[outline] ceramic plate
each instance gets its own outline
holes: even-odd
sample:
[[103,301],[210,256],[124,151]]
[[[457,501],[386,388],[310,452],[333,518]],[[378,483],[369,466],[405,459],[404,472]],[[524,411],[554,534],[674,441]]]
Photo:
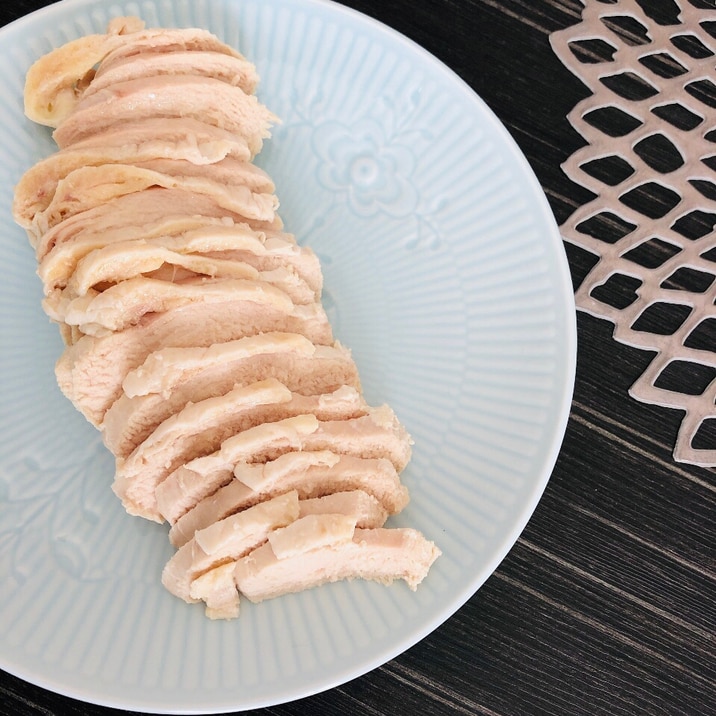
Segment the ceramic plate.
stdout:
[[[386,662],[435,629],[473,595],[510,549],[532,513],[550,475],[563,436],[573,385],[575,345],[574,305],[562,242],[540,187],[509,135],[477,96],[449,70],[412,42],[362,15],[321,0],[93,0],[70,0],[44,9],[1,29],[0,190],[5,219],[2,237],[0,402],[0,667],[48,689],[91,702],[147,712],[204,713],[246,709],[293,700],[341,684]],[[286,227],[319,253],[325,273],[325,303],[339,339],[353,349],[370,403],[390,403],[415,439],[414,458],[403,476],[412,502],[391,524],[417,527],[444,552],[418,590],[360,582],[335,584],[257,605],[243,603],[239,620],[211,623],[199,605],[186,605],[164,591],[159,572],[172,553],[165,527],[126,515],[110,489],[114,464],[95,431],[59,393],[52,367],[62,348],[56,328],[44,317],[34,257],[23,232],[10,223],[9,209],[14,183],[29,166],[54,150],[47,131],[23,119],[22,94],[25,70],[39,55],[80,34],[103,31],[109,19],[120,14],[140,14],[149,26],[197,26],[209,29],[253,59],[262,75],[259,98],[283,119],[257,161],[274,177]]]

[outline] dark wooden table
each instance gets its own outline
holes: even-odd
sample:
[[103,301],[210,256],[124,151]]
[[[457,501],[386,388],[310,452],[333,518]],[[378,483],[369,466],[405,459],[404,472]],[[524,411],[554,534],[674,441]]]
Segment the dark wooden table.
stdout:
[[[663,716],[716,714],[715,472],[673,462],[671,453],[680,417],[676,412],[641,404],[628,397],[627,390],[649,362],[649,355],[614,342],[610,324],[581,313],[578,317],[578,365],[573,407],[561,454],[544,497],[519,541],[491,578],[463,608],[433,634],[392,662],[339,688],[296,702],[255,712],[274,715],[307,714],[411,715],[416,714],[556,715]],[[507,127],[535,170],[559,224],[591,196],[566,178],[559,167],[583,142],[564,118],[587,90],[559,62],[548,43],[550,33],[580,20],[581,4],[576,0],[343,0],[345,4],[374,17],[415,40],[457,72],[482,97]],[[58,696],[0,671],[0,714],[83,714],[96,716],[118,712]],[[2,3],[0,23],[5,23],[49,3],[38,0]],[[566,246],[576,286],[589,269],[581,252]]]

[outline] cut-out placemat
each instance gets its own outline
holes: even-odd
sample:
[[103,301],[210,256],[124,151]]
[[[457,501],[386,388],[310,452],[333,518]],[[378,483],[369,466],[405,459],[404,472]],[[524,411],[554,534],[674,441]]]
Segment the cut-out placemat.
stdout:
[[641,0],[583,0],[582,22],[551,35],[551,46],[564,65],[590,89],[592,94],[575,106],[567,119],[587,143],[562,165],[568,177],[596,196],[576,210],[561,228],[565,240],[593,254],[596,262],[574,294],[578,309],[613,322],[615,340],[656,354],[629,392],[637,400],[684,411],[673,453],[675,461],[707,466],[716,465],[716,443],[709,436],[716,424],[716,127],[716,11],[713,0]]

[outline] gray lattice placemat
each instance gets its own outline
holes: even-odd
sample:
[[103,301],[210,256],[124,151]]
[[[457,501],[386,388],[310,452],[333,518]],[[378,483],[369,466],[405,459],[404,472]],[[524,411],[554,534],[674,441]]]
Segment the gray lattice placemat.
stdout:
[[676,461],[708,466],[716,465],[716,450],[705,438],[709,421],[716,421],[716,172],[716,13],[713,0],[610,1],[585,0],[581,23],[551,35],[552,47],[565,66],[591,90],[591,95],[576,105],[567,118],[588,144],[573,154],[562,168],[572,180],[594,193],[595,198],[577,209],[561,228],[564,239],[594,255],[596,262],[575,294],[578,309],[613,322],[615,340],[657,354],[629,391],[636,400],[685,411],[673,452]]

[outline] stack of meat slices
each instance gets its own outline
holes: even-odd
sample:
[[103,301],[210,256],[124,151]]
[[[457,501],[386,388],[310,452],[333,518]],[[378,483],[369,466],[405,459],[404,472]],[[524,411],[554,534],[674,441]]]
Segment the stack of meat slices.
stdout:
[[366,405],[351,352],[336,342],[321,302],[322,274],[316,255],[283,230],[272,180],[252,162],[276,119],[254,96],[258,76],[252,63],[202,29],[146,29],[136,17],[113,20],[106,34],[84,37],[43,56],[27,73],[25,112],[33,120],[53,127],[59,151],[28,170],[15,189],[14,217],[26,230],[36,253],[47,314],[59,325],[66,347],[55,368],[61,390],[100,432],[116,459],[114,490],[130,513],[171,525],[170,538],[177,551],[163,572],[163,584],[187,602],[204,600],[208,616],[226,618],[238,615],[240,592],[253,602],[344,578],[360,577],[388,583],[401,577],[414,590],[440,551],[413,528],[384,528],[385,519],[405,508],[409,496],[399,477],[410,457],[411,439],[390,408]]

